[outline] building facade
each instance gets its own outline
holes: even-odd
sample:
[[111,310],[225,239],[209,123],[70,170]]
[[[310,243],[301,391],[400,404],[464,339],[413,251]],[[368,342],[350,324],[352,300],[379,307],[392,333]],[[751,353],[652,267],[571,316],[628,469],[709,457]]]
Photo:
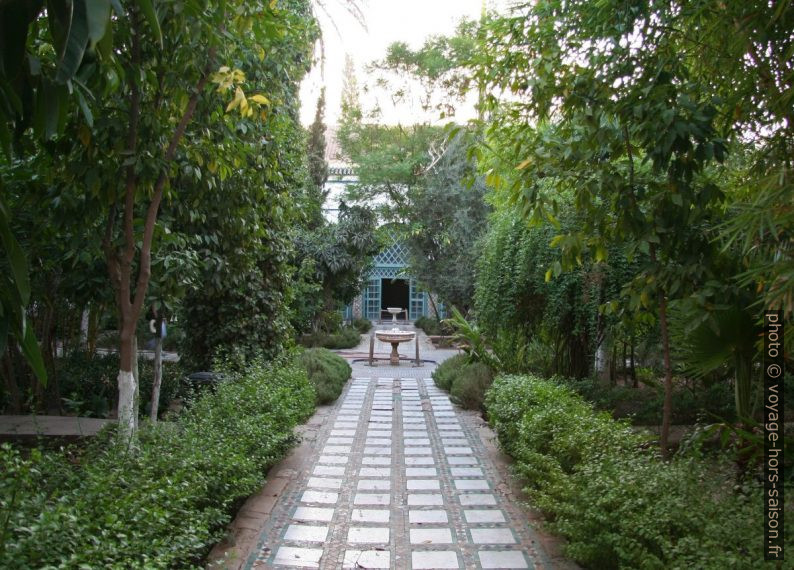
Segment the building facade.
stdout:
[[385,309],[395,307],[403,309],[408,313],[399,315],[397,319],[414,321],[420,317],[435,314],[431,306],[434,301],[427,292],[421,290],[415,278],[408,274],[408,251],[404,244],[400,242],[392,231],[387,231],[390,244],[375,257],[373,266],[367,278],[366,287],[351,305],[346,308],[346,318],[365,318],[375,322],[393,318]]

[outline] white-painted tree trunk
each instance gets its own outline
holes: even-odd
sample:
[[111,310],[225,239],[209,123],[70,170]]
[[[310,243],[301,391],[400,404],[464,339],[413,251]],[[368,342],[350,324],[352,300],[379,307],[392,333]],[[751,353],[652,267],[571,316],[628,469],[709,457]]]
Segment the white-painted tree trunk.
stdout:
[[136,426],[135,399],[135,393],[137,388],[135,377],[132,371],[128,371],[120,370],[118,377],[118,389],[119,393],[118,416],[119,433],[124,439],[128,439],[134,434]]
[[154,366],[154,375],[152,392],[150,417],[153,422],[156,422],[158,418],[158,414],[160,391],[162,376],[162,337],[160,336],[158,331],[155,341]]
[[597,377],[601,377],[606,369],[606,359],[607,361],[605,346],[603,341],[598,347],[595,354],[594,363],[594,373]]
[[138,352],[137,335],[133,335],[132,369],[134,380],[133,407],[133,429],[137,431],[138,427],[138,404],[140,400],[139,391],[139,386],[140,382],[138,362]]
[[87,347],[88,343],[89,317],[90,313],[88,307],[85,307],[82,312],[81,316],[80,333],[80,342],[82,347]]

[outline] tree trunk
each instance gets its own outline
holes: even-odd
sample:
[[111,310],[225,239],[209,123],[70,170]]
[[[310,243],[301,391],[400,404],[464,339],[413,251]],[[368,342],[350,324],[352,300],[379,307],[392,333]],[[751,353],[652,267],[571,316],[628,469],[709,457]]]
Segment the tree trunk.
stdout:
[[631,342],[630,365],[630,373],[632,381],[633,388],[638,388],[638,379],[636,374],[635,361],[635,338],[632,333]]
[[664,372],[665,372],[664,385],[664,397],[660,445],[662,456],[666,459],[669,455],[669,437],[672,409],[672,370],[670,354],[670,348],[666,308],[666,299],[663,291],[660,289],[658,293],[660,326],[663,348]]
[[610,361],[609,370],[609,380],[611,385],[614,386],[616,385],[616,380],[617,358],[617,342],[614,343]]
[[7,410],[12,414],[20,414],[22,410],[22,405],[21,392],[17,383],[12,360],[11,349],[11,342],[7,346],[3,359],[4,369],[5,369],[4,380],[5,387],[10,400],[9,404],[11,409]]
[[155,339],[154,362],[154,374],[151,401],[151,406],[150,417],[153,422],[157,422],[158,416],[160,392],[162,377],[162,319],[156,319],[155,326],[156,326]]
[[624,339],[623,343],[622,352],[621,372],[623,380],[623,385],[625,386],[628,384],[627,379],[628,373],[626,361],[627,361],[627,343]]
[[89,318],[86,341],[86,349],[89,356],[93,358],[96,352],[96,346],[98,333],[100,309],[92,305],[89,309]]
[[139,389],[140,383],[139,366],[139,356],[137,334],[133,334],[133,354],[132,369],[134,380],[133,411],[133,421],[134,429],[137,430],[138,426],[138,407],[140,400]]
[[435,302],[431,294],[427,292],[427,296],[432,308],[435,315],[436,320],[439,321],[441,320],[439,312]]
[[124,440],[128,439],[134,434],[136,425],[135,396],[137,389],[133,367],[135,344],[134,323],[129,323],[129,316],[122,315],[122,324],[120,336],[120,368],[118,376],[118,390],[119,394],[118,409],[118,418],[119,434]]
[[735,358],[735,365],[736,369],[735,380],[735,402],[737,417],[738,421],[743,422],[752,416],[751,396],[753,360],[742,354],[737,354]]
[[86,349],[88,344],[89,330],[90,315],[90,311],[88,306],[83,308],[81,313],[80,328],[80,346],[84,349]]

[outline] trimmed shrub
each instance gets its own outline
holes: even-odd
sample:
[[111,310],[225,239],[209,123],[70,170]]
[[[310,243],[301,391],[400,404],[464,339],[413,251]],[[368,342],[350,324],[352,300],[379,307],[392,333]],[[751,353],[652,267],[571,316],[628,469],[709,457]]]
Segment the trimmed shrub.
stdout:
[[352,326],[361,334],[365,334],[371,330],[372,324],[370,320],[361,318],[357,318],[352,321]]
[[300,338],[300,344],[305,347],[310,348],[320,347],[330,349],[344,349],[356,347],[360,342],[360,332],[354,327],[345,326],[340,328],[336,333],[325,333],[325,332],[306,334]]
[[315,394],[303,367],[294,362],[279,365],[256,363],[228,382],[220,383],[215,392],[206,391],[174,422],[144,423],[133,446],[118,445],[111,430],[104,431],[79,456],[63,452],[43,453],[34,449],[27,460],[7,444],[0,448],[0,518],[8,522],[0,530],[0,567],[12,569],[35,568],[168,568],[197,566],[212,545],[220,539],[239,501],[262,487],[265,472],[294,444],[293,427],[314,411]]
[[465,409],[484,410],[484,403],[485,393],[493,382],[494,372],[490,367],[481,362],[471,362],[467,355],[459,354],[445,360],[436,368],[432,374],[436,386],[450,393],[452,400]]
[[477,410],[484,410],[484,401],[486,392],[493,382],[494,374],[490,367],[480,361],[467,364],[460,368],[458,373],[454,378],[450,390],[450,395],[453,401],[466,409]]
[[300,358],[301,362],[306,369],[310,380],[314,384],[318,404],[328,404],[333,402],[338,398],[351,375],[352,369],[345,359],[324,348],[305,349]]
[[448,325],[434,318],[425,316],[421,316],[414,323],[416,327],[424,331],[429,336],[450,335],[454,331]]
[[446,391],[450,390],[454,378],[458,375],[459,371],[468,362],[467,355],[460,354],[451,357],[445,360],[440,364],[436,368],[432,373],[432,377],[436,386]]
[[612,420],[608,413],[596,411],[577,394],[555,382],[530,376],[503,376],[496,379],[485,400],[489,418],[498,435],[502,447],[516,459],[518,470],[527,482],[526,491],[550,520],[549,527],[567,538],[566,553],[590,568],[756,568],[762,536],[761,505],[762,489],[755,484],[736,491],[733,471],[723,462],[681,457],[665,462],[643,443],[647,437],[634,433],[625,422]]

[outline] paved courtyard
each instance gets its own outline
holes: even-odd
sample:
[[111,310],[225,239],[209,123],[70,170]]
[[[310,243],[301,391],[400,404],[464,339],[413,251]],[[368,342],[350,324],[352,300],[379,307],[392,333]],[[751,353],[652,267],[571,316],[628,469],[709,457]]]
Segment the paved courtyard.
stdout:
[[411,569],[482,568],[525,568],[546,567],[524,514],[495,487],[494,469],[475,430],[466,419],[471,416],[458,411],[444,392],[436,388],[429,376],[432,366],[419,368],[378,366],[372,368],[355,365],[353,377],[318,434],[316,448],[303,474],[282,494],[263,531],[256,551],[248,562],[246,568],[400,568]]

